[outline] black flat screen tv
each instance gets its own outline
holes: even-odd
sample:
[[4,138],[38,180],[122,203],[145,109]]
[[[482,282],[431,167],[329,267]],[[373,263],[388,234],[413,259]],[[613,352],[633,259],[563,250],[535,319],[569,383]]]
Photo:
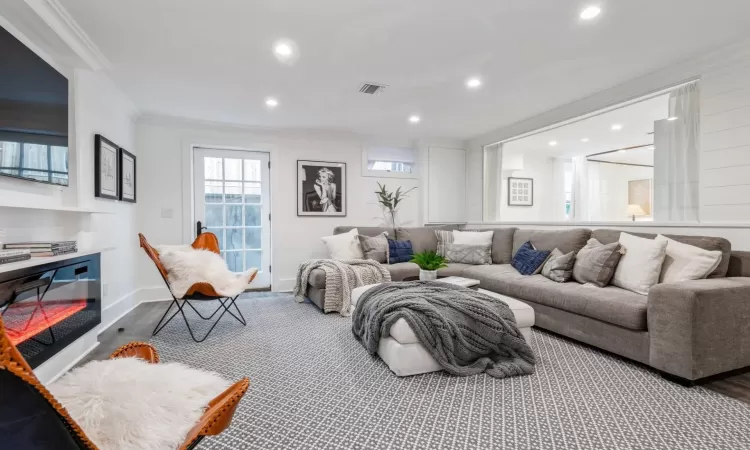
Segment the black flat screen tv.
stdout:
[[69,185],[68,154],[68,79],[47,63],[4,28],[0,27],[0,175],[65,186]]

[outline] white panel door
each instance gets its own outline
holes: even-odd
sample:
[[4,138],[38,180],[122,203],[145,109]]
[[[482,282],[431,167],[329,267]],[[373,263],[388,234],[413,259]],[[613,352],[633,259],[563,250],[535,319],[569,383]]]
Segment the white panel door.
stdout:
[[239,273],[251,268],[258,268],[258,274],[250,287],[255,288],[263,288],[271,286],[270,239],[270,203],[269,154],[265,152],[196,148],[194,152],[194,223],[201,223],[195,227],[197,235],[199,225],[203,230],[216,234],[220,243],[221,252],[231,271]]
[[466,222],[466,151],[462,149],[455,149],[436,147],[430,147],[428,151],[428,223],[457,223]]

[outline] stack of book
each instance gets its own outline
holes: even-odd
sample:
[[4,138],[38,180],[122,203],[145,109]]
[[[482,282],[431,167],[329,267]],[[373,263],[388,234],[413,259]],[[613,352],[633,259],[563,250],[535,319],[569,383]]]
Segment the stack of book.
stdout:
[[73,253],[77,251],[77,246],[76,241],[52,241],[48,242],[26,242],[6,244],[4,246],[6,250],[27,250],[32,257],[46,257],[62,255],[69,253]]
[[18,249],[14,250],[0,250],[0,264],[5,264],[27,260],[31,258],[31,252],[27,249]]

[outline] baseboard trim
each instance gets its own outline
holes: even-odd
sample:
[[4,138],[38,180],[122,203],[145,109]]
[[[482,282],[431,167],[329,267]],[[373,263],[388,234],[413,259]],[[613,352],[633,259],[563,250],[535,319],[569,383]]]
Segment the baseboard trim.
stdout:
[[101,318],[101,322],[97,329],[97,335],[100,334],[138,306],[140,302],[136,301],[138,290],[134,290],[134,291],[122,297],[117,301],[102,310]]
[[296,282],[296,278],[280,278],[277,283],[273,284],[273,292],[292,292],[295,286]]
[[166,286],[155,286],[151,287],[146,287],[138,289],[138,291],[136,295],[136,299],[139,304],[144,302],[163,301],[172,300],[171,294]]

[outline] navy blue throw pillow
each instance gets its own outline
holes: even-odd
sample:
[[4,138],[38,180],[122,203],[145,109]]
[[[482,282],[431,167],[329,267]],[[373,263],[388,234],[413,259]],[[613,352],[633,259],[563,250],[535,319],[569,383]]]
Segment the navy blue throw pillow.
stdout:
[[551,252],[549,251],[539,251],[534,248],[530,241],[526,241],[518,250],[512,259],[511,264],[517,271],[523,275],[532,275],[536,273],[538,269],[542,266],[549,256]]
[[410,240],[396,240],[388,239],[389,251],[389,264],[401,263],[404,262],[410,262],[413,256],[413,248]]

